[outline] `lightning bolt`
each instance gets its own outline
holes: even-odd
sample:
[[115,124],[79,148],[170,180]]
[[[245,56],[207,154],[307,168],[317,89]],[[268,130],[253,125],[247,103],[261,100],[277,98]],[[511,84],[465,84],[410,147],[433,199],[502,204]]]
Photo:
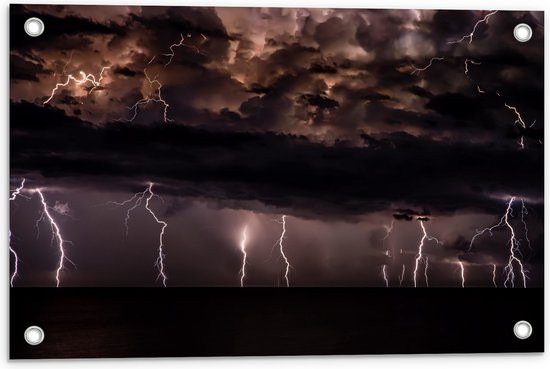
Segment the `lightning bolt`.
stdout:
[[149,183],[148,187],[144,191],[136,193],[129,199],[121,202],[111,201],[107,202],[106,205],[114,205],[120,207],[122,207],[128,204],[132,204],[130,208],[127,209],[125,219],[125,223],[126,237],[128,234],[129,228],[128,223],[131,217],[131,213],[136,209],[142,205],[144,199],[145,199],[145,203],[144,207],[151,215],[157,224],[161,225],[161,229],[159,235],[158,255],[154,264],[158,270],[157,280],[161,279],[164,287],[166,287],[167,276],[166,275],[165,270],[164,237],[165,231],[168,225],[165,221],[159,219],[155,212],[151,209],[150,204],[151,199],[155,197],[161,200],[163,199],[153,192],[153,183]]
[[496,264],[493,264],[493,268],[492,275],[493,276],[492,281],[494,285],[495,289],[497,287],[496,278]]
[[[464,73],[467,78],[475,84],[474,80],[469,76],[469,72],[468,63],[472,64],[473,65],[479,65],[483,64],[481,62],[477,62],[473,60],[469,59],[465,59],[464,64]],[[486,92],[485,91],[481,89],[481,88],[477,83],[476,86],[477,90],[480,94],[484,94]]]
[[[395,219],[392,219],[392,221],[390,225],[384,225],[385,231],[386,229],[386,235],[382,238],[383,246],[385,243],[386,239],[388,239],[393,229]],[[384,281],[385,281],[386,287],[389,287],[389,283],[387,275],[387,266],[383,264],[382,269],[382,273]],[[389,257],[390,255],[390,250],[386,248],[385,255]]]
[[462,38],[448,42],[448,44],[454,44],[461,43],[467,39],[469,39],[468,45],[469,44],[471,44],[473,40],[473,37],[476,31],[478,26],[484,22],[485,22],[487,25],[490,18],[490,17],[497,13],[499,11],[492,11],[486,15],[481,19],[476,22],[472,30],[469,34],[463,36]]
[[528,228],[527,224],[525,220],[525,215],[529,215],[523,199],[520,199],[521,203],[521,209],[520,213],[521,215],[521,221],[524,227],[524,236],[527,243],[528,248],[532,251],[531,243],[529,237],[528,232]]
[[[197,54],[201,54],[205,55],[197,46],[184,43],[185,37],[180,32],[180,41],[177,43],[172,44],[169,48],[170,52],[161,55],[168,57],[169,59],[167,63],[165,63],[164,68],[166,68],[172,61],[175,54],[174,48],[183,46],[195,50]],[[202,39],[199,45],[200,46],[201,45],[208,40],[207,37],[202,34],[201,35]],[[188,39],[192,36],[188,35]]]
[[74,51],[72,50],[70,54],[70,56],[68,60],[64,65],[62,69],[62,75],[65,76],[67,75],[67,71],[66,71],[69,64],[71,63],[73,56]]
[[240,245],[241,251],[243,255],[242,261],[242,265],[239,273],[240,277],[240,286],[244,288],[244,280],[246,276],[246,269],[245,269],[247,261],[246,245],[247,243],[247,227],[246,224],[242,231]]
[[151,79],[147,73],[147,69],[144,69],[144,74],[150,86],[151,90],[151,94],[147,97],[137,101],[134,105],[127,108],[133,112],[132,117],[125,121],[132,122],[137,117],[139,106],[146,105],[152,102],[161,104],[164,106],[163,113],[163,117],[164,123],[170,122],[174,120],[168,118],[168,110],[170,106],[163,98],[161,93],[163,85],[157,79],[158,75]]
[[429,259],[427,256],[425,259],[425,267],[424,274],[426,283],[426,287],[429,287],[428,275]]
[[401,288],[402,284],[403,280],[404,280],[405,268],[405,264],[402,264],[402,270],[401,274],[399,278],[399,285]]
[[[18,276],[18,270],[19,258],[15,250],[10,245],[9,248],[9,250],[12,254],[14,258],[14,270],[10,277],[10,286],[13,287],[15,278]],[[11,244],[11,231],[9,231],[10,242]]]
[[31,191],[38,193],[40,198],[41,203],[43,208],[41,218],[45,216],[49,221],[51,227],[52,233],[52,240],[57,240],[57,244],[59,252],[59,256],[58,263],[56,271],[56,287],[59,287],[61,282],[61,273],[65,268],[65,261],[68,261],[75,266],[74,262],[73,262],[67,257],[65,249],[65,244],[71,242],[64,240],[59,227],[53,218],[49,210],[50,208],[47,203],[41,190],[37,188]]
[[387,276],[386,269],[386,265],[383,265],[382,268],[383,279],[384,279],[386,287],[389,287],[389,282]]
[[[133,105],[127,108],[132,112],[132,116],[130,119],[126,119],[127,122],[132,122],[137,117],[139,106],[146,105],[152,102],[161,104],[164,106],[163,113],[163,119],[165,124],[174,120],[168,118],[168,110],[170,106],[162,96],[162,92],[161,92],[163,85],[157,78],[158,74],[152,79],[148,76],[146,68],[144,70],[144,74],[150,86],[151,90],[149,97],[146,97],[139,100]],[[202,39],[198,46],[184,43],[185,37],[180,32],[180,41],[169,46],[169,53],[160,54],[163,56],[168,57],[168,61],[163,65],[163,69],[170,65],[175,55],[175,48],[183,46],[195,50],[198,54],[207,55],[198,48],[209,39],[201,33]],[[156,58],[156,54],[150,60],[147,65],[151,65]],[[189,34],[187,38],[191,37]]]
[[427,65],[421,68],[417,68],[413,66],[415,68],[410,74],[412,75],[417,74],[426,70],[431,67],[434,61],[440,61],[445,59],[442,57],[433,57]]
[[462,261],[459,261],[459,263],[461,271],[461,285],[463,289],[465,286],[465,270],[464,265]]
[[[417,288],[417,276],[419,264],[424,257],[423,254],[423,248],[425,241],[434,241],[438,244],[442,244],[437,238],[428,235],[423,221],[419,220],[423,235],[419,244],[417,253],[415,261],[415,268],[413,272],[413,277],[414,287]],[[428,278],[427,276],[428,262],[426,257],[425,260],[426,265],[425,270],[426,286],[428,287]]]
[[[13,287],[15,278],[18,276],[18,271],[19,259],[18,255],[15,250],[11,247],[11,230],[9,230],[9,250],[13,256],[14,258],[14,270],[10,277],[10,286]],[[21,183],[20,186],[15,189],[11,194],[9,199],[10,201],[14,201],[17,197],[18,196],[27,197],[23,195],[22,196],[21,191],[23,190],[25,182],[25,178],[23,178]]]
[[[514,269],[514,262],[518,265],[524,288],[526,288],[526,273],[523,264],[516,254],[517,253],[521,253],[519,248],[521,242],[517,239],[515,231],[511,223],[509,218],[513,217],[512,208],[513,204],[517,197],[511,197],[507,203],[507,207],[505,213],[500,219],[499,223],[481,230],[476,230],[476,234],[472,237],[468,251],[471,250],[475,241],[478,237],[487,233],[491,236],[493,235],[493,231],[497,228],[504,227],[508,228],[510,232],[510,237],[508,242],[510,246],[509,251],[509,257],[508,262],[504,269],[506,275],[506,279],[504,283],[504,287],[514,287],[515,274]],[[522,199],[522,208],[521,213],[523,218],[524,214],[524,203]],[[527,229],[526,222],[522,219],[525,229]]]
[[22,195],[21,192],[23,190],[25,183],[26,179],[24,178],[23,178],[21,183],[19,187],[18,187],[14,190],[12,192],[9,199],[10,201],[14,201],[15,200],[17,196],[25,197],[27,196]]
[[106,66],[101,69],[97,79],[94,75],[90,73],[88,74],[83,71],[79,71],[80,78],[76,78],[71,74],[67,75],[66,81],[62,83],[57,83],[55,87],[53,88],[50,97],[43,102],[44,106],[45,105],[50,102],[53,98],[56,92],[59,88],[68,86],[72,81],[78,86],[90,81],[92,87],[87,94],[91,94],[96,88],[100,87],[104,72],[111,68],[108,66]]
[[504,105],[510,110],[512,110],[515,114],[517,119],[516,120],[514,123],[514,125],[516,124],[520,124],[522,128],[526,129],[527,127],[527,126],[522,117],[520,113],[515,106],[512,106],[506,103]]
[[[518,124],[524,129],[528,128],[522,116],[517,107],[511,105],[505,102],[504,101],[504,106],[515,114],[516,118],[514,125]],[[484,94],[485,92],[469,75],[469,71],[468,64],[477,65],[481,65],[481,62],[476,62],[470,59],[465,59],[464,64],[464,73],[466,77],[476,85],[477,90],[480,94]],[[521,149],[525,149],[524,139],[524,135],[519,138],[518,143]],[[536,120],[528,126],[529,128],[533,127],[536,122]],[[496,92],[497,96],[502,97],[500,93]]]
[[278,241],[278,242],[280,253],[283,259],[284,259],[285,267],[284,279],[286,283],[286,286],[289,287],[289,270],[291,266],[285,253],[284,252],[283,241],[285,237],[286,231],[286,215],[282,215],[281,220],[279,223],[282,225],[282,232]]

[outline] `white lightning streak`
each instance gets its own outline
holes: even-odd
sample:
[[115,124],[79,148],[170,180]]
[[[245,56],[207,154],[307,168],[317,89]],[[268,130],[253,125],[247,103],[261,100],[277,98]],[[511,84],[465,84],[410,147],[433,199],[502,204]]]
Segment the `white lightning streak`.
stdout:
[[[13,287],[14,281],[18,274],[19,257],[15,250],[11,247],[11,230],[9,230],[9,250],[12,254],[14,258],[14,270],[10,277],[10,286]],[[24,197],[21,193],[24,187],[25,182],[25,178],[23,178],[20,186],[15,189],[12,193],[9,198],[10,201],[14,201],[17,197],[18,195]]]
[[150,183],[148,189],[149,197],[147,197],[145,207],[150,213],[158,224],[162,225],[161,231],[159,235],[158,257],[155,263],[158,269],[159,275],[158,273],[157,279],[162,279],[163,286],[166,287],[166,283],[167,277],[164,271],[165,267],[164,263],[165,255],[163,251],[164,244],[163,239],[165,230],[168,224],[164,221],[158,219],[157,215],[153,212],[149,206],[149,203],[152,197],[156,196],[152,191],[153,183]]
[[404,280],[405,268],[405,264],[402,264],[402,270],[401,275],[399,279],[399,285],[401,288],[402,284],[403,280]]
[[14,201],[18,195],[24,197],[26,196],[21,195],[21,191],[23,190],[25,182],[25,178],[23,178],[20,186],[15,189],[10,196],[9,200],[12,201]]
[[462,38],[448,42],[448,44],[452,44],[461,43],[467,39],[469,39],[468,45],[469,44],[471,44],[473,40],[473,37],[475,33],[477,28],[480,24],[484,22],[488,25],[489,18],[493,15],[497,13],[499,11],[493,11],[485,15],[485,17],[477,21],[474,26],[472,30],[469,34],[463,36]]
[[492,281],[495,288],[497,287],[496,278],[496,264],[493,264],[493,268],[492,275],[493,276]]
[[430,60],[430,62],[425,67],[421,68],[416,68],[409,74],[413,75],[421,72],[426,70],[431,67],[434,61],[440,61],[445,59],[442,57],[435,57]]
[[517,118],[514,124],[518,124],[519,123],[524,129],[528,127],[527,126],[522,117],[520,113],[517,109],[517,108],[506,103],[504,105],[509,109],[513,111],[515,114]]
[[58,265],[56,271],[56,287],[59,287],[61,282],[60,276],[62,271],[65,269],[65,260],[69,261],[73,266],[74,264],[66,255],[65,247],[65,243],[70,242],[64,240],[59,227],[53,218],[49,211],[49,207],[47,204],[43,194],[40,189],[34,189],[33,192],[38,192],[43,208],[43,212],[42,214],[46,216],[50,223],[52,231],[52,235],[53,239],[57,239],[57,242],[59,253]]
[[[504,270],[506,274],[506,279],[504,283],[505,288],[509,286],[514,287],[515,274],[514,271],[514,262],[518,264],[524,288],[526,288],[526,279],[527,279],[523,264],[520,259],[516,256],[516,252],[520,253],[519,247],[520,243],[516,236],[515,231],[508,218],[512,216],[512,206],[517,197],[511,197],[507,204],[506,210],[504,214],[500,219],[499,223],[481,230],[476,230],[476,234],[472,238],[468,251],[470,251],[476,238],[486,233],[492,236],[494,229],[501,227],[507,227],[510,232],[509,244],[510,244],[508,264],[505,266]],[[527,229],[525,221],[523,221],[525,229]],[[523,216],[523,207],[522,209],[522,218]]]
[[525,220],[525,215],[529,215],[523,199],[520,199],[521,203],[521,209],[520,213],[521,215],[521,221],[524,227],[524,236],[527,243],[528,248],[532,251],[531,243],[529,237],[528,232],[528,228],[527,224]]
[[[13,287],[15,278],[18,276],[18,270],[19,258],[17,254],[14,249],[10,246],[9,247],[9,251],[13,254],[14,258],[14,270],[10,277],[10,286]],[[9,231],[9,236],[11,241],[11,231]]]
[[280,222],[282,225],[282,232],[278,241],[279,249],[282,257],[283,257],[285,264],[285,270],[284,279],[286,283],[286,286],[289,287],[289,280],[288,276],[289,274],[289,270],[291,266],[285,253],[284,254],[283,242],[286,232],[286,215],[282,215],[282,221]]
[[[166,68],[172,61],[175,54],[174,48],[183,46],[194,50],[197,54],[201,54],[206,55],[195,45],[184,44],[185,37],[180,32],[180,41],[177,43],[172,44],[169,48],[170,52],[161,55],[165,56],[170,58],[169,59],[167,63],[165,63],[164,68]],[[201,45],[209,39],[201,33],[202,40],[199,44],[199,46]],[[188,38],[192,37],[188,34]]]
[[57,83],[55,87],[52,90],[51,94],[48,99],[43,102],[43,106],[44,105],[50,102],[54,96],[57,90],[61,87],[66,87],[72,81],[79,86],[87,82],[90,82],[92,86],[88,93],[89,95],[95,89],[101,86],[101,82],[103,78],[103,74],[106,70],[111,68],[107,66],[101,69],[98,79],[92,74],[87,74],[83,71],[78,72],[82,78],[78,79],[71,74],[68,75],[66,81],[63,83]]
[[[395,219],[392,219],[390,226],[384,225],[385,231],[386,229],[386,234],[382,239],[383,244],[385,244],[386,239],[389,237],[393,229]],[[386,269],[387,269],[386,265],[383,265],[382,269],[382,273],[384,281],[385,281],[386,287],[389,287],[389,283]],[[390,250],[386,248],[385,255],[389,257],[390,255]]]
[[161,200],[163,199],[153,192],[153,183],[149,183],[148,187],[144,191],[136,193],[130,198],[122,202],[110,201],[104,205],[113,205],[121,207],[131,203],[133,205],[127,209],[125,219],[125,230],[126,236],[128,236],[129,228],[128,222],[129,222],[131,216],[131,212],[140,207],[145,199],[145,203],[144,207],[152,216],[155,221],[162,226],[159,236],[158,256],[154,264],[158,270],[157,280],[161,279],[164,287],[166,287],[167,276],[166,275],[165,270],[164,237],[165,230],[168,225],[165,221],[159,219],[155,212],[150,207],[150,200],[155,197]]
[[465,271],[464,266],[462,261],[459,262],[459,263],[461,270],[461,285],[463,289],[465,286]]
[[[423,237],[422,237],[418,247],[418,252],[415,261],[415,268],[413,272],[413,277],[414,287],[417,287],[417,275],[419,263],[423,258],[423,250],[424,242],[427,240],[431,241],[435,241],[436,243],[441,244],[441,242],[436,238],[428,235],[425,228],[423,221],[419,220],[423,233]],[[425,272],[426,280],[427,282],[427,260],[426,262],[426,267]],[[426,283],[427,288],[429,283]]]
[[426,287],[429,287],[428,275],[429,259],[427,256],[425,259],[425,267],[424,274],[426,283]]
[[185,38],[184,38],[183,34],[180,33],[180,41],[177,43],[173,44],[169,47],[170,51],[170,53],[161,54],[164,56],[170,57],[169,58],[168,62],[164,65],[164,68],[169,65],[172,61],[172,60],[175,55],[174,47],[178,47],[182,46]]
[[242,231],[241,239],[240,244],[241,251],[243,255],[242,261],[242,265],[239,273],[240,275],[240,286],[244,288],[244,280],[246,276],[246,271],[245,269],[247,261],[246,245],[247,241],[247,227],[246,224]]
[[468,75],[469,71],[468,67],[468,63],[475,65],[481,65],[481,62],[476,62],[470,59],[465,59],[464,66],[465,64],[465,69],[464,73],[469,79],[470,77]]
[[[149,97],[143,98],[138,101],[133,105],[127,108],[134,113],[131,118],[125,121],[132,122],[137,116],[138,112],[138,108],[142,105],[146,105],[151,102],[160,103],[164,105],[163,114],[163,119],[165,123],[173,121],[172,119],[168,118],[168,110],[170,106],[167,102],[163,99],[161,91],[163,86],[158,80],[156,75],[152,80],[148,75],[146,69],[144,69],[144,74],[146,78],[149,83],[151,89],[151,93]],[[156,94],[157,97],[152,97]],[[155,84],[158,87],[154,87]]]

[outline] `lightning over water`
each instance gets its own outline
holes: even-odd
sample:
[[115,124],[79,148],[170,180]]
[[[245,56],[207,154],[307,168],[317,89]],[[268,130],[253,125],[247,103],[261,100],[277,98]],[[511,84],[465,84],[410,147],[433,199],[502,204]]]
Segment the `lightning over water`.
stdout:
[[284,276],[283,278],[288,288],[290,286],[289,279],[289,274],[290,268],[291,266],[287,257],[284,251],[284,247],[283,245],[285,237],[286,231],[286,215],[282,215],[281,220],[279,223],[282,225],[282,231],[280,237],[278,241],[279,250],[282,258],[283,258],[285,266]]
[[413,273],[413,281],[414,287],[417,287],[417,275],[420,261],[425,261],[425,271],[426,287],[429,287],[427,272],[428,268],[428,264],[427,257],[424,257],[423,252],[423,248],[426,241],[435,241],[438,245],[442,243],[436,238],[432,236],[428,235],[423,220],[418,220],[423,234],[419,244],[417,254],[415,260],[415,267]]
[[[514,228],[511,223],[511,218],[513,218],[513,207],[516,197],[511,197],[507,202],[506,210],[497,224],[481,229],[476,230],[476,234],[472,238],[468,250],[469,252],[471,250],[477,238],[487,234],[491,237],[496,229],[503,228],[509,230],[508,249],[509,253],[508,262],[504,268],[504,272],[506,276],[504,283],[504,287],[514,287],[516,278],[516,268],[519,273],[519,277],[524,288],[526,288],[527,275],[523,263],[518,256],[522,254],[520,249],[521,243],[521,239],[518,239]],[[521,221],[525,227],[525,235],[527,235],[527,231],[526,224],[523,217],[525,205],[521,198],[522,207],[521,210]],[[496,270],[496,266],[494,266],[494,274]],[[493,283],[495,283],[495,276],[493,279]]]
[[[177,7],[112,7],[90,8],[31,5],[13,8],[18,17],[42,14],[57,18],[61,29],[83,27],[82,35],[46,31],[48,43],[38,46],[39,38],[14,38],[10,46],[10,285],[17,287],[53,285],[54,269],[57,286],[335,286],[472,288],[477,287],[543,287],[544,193],[543,189],[544,83],[544,17],[542,11],[453,10],[307,9]],[[516,42],[513,38],[517,23],[528,23],[533,31],[529,42]],[[78,264],[75,272],[69,258]]]
[[71,242],[64,239],[61,233],[61,231],[58,225],[52,216],[50,212],[50,208],[47,203],[41,189],[37,188],[30,191],[35,192],[39,195],[42,206],[42,213],[41,218],[44,217],[49,221],[52,233],[52,241],[57,241],[57,246],[59,255],[55,278],[56,282],[56,287],[59,287],[61,283],[61,274],[66,268],[65,263],[66,261],[70,262],[74,267],[75,265],[67,256],[65,248],[66,244],[71,243]]
[[240,248],[243,255],[241,268],[239,272],[240,278],[240,286],[244,288],[244,280],[246,277],[247,251],[246,253],[247,237],[247,226],[245,226],[242,231],[241,235]]
[[125,224],[125,229],[126,235],[128,235],[129,227],[128,223],[131,217],[131,213],[142,205],[145,199],[144,209],[152,216],[156,223],[160,225],[161,229],[159,233],[158,255],[154,264],[158,271],[157,280],[161,280],[162,285],[166,287],[167,276],[165,271],[165,267],[164,238],[165,231],[168,225],[167,222],[160,219],[151,207],[150,201],[154,198],[163,199],[153,192],[153,183],[149,183],[148,187],[144,191],[136,193],[130,198],[121,202],[109,201],[104,205],[113,205],[118,207],[122,207],[129,204],[132,205],[126,210],[126,215],[124,220]]
[[386,267],[388,266],[384,265],[382,267],[382,273],[383,277],[386,287],[389,287],[389,283],[386,271]]
[[399,286],[401,287],[404,280],[405,270],[405,264],[402,264],[402,269],[401,273],[399,277]]
[[462,261],[459,262],[460,268],[461,284],[462,288],[465,288],[465,272],[464,265]]
[[[14,260],[14,270],[10,277],[10,286],[13,287],[14,281],[18,275],[19,257],[16,251],[12,248],[11,243],[11,230],[9,230],[9,250],[13,256]],[[23,178],[21,182],[20,186],[13,190],[9,198],[10,202],[15,200],[19,196],[26,197],[20,193],[23,189],[25,184],[25,178]]]

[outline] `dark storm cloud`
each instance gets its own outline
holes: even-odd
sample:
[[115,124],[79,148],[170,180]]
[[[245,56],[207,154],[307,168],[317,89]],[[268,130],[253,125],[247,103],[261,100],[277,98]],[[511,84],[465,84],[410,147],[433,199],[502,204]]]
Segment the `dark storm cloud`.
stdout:
[[[542,94],[539,32],[535,32],[534,40],[525,46],[511,41],[509,32],[501,32],[520,18],[533,23],[533,15],[517,12],[501,12],[493,16],[490,23],[479,26],[475,46],[447,45],[448,39],[469,33],[482,12],[391,10],[332,10],[324,14],[314,9],[308,13],[301,10],[185,8],[145,7],[105,7],[104,15],[92,8],[17,6],[12,9],[15,19],[12,25],[36,12],[55,25],[40,43],[12,30],[12,49],[43,49],[47,43],[48,52],[60,51],[65,54],[54,62],[58,69],[69,60],[68,50],[88,51],[73,63],[76,69],[86,57],[86,71],[112,65],[110,85],[103,87],[110,100],[82,110],[84,118],[97,123],[127,117],[127,107],[149,94],[142,71],[146,68],[163,83],[163,96],[170,105],[169,116],[175,123],[217,127],[222,123],[232,124],[231,129],[243,131],[267,130],[308,136],[323,142],[361,142],[360,135],[364,133],[391,133],[396,129],[417,135],[431,135],[449,140],[462,140],[473,133],[485,141],[492,132],[495,140],[510,142],[522,134],[509,132],[516,117],[503,106],[505,102],[519,107],[529,121],[539,122],[525,136],[534,142],[540,137],[544,119],[537,112],[542,109]],[[464,74],[463,60],[469,57],[482,64],[471,67],[472,79],[489,92],[482,97]],[[41,83],[43,78],[39,71],[29,70],[23,66],[11,69],[13,76]],[[434,56],[444,56],[445,60],[419,75],[410,75],[412,65],[423,66]],[[184,46],[175,51],[170,68],[164,68],[171,45],[180,41],[180,35],[185,37]],[[143,113],[138,119],[154,121],[157,110]],[[40,63],[43,71],[51,69],[51,57],[44,57],[49,61]],[[35,101],[36,96],[18,96],[13,99]],[[310,129],[313,125],[324,128],[322,135]],[[51,88],[44,86],[43,101]],[[29,93],[21,88],[14,95]],[[495,98],[495,91],[502,95],[501,101]],[[48,87],[56,81],[50,78]]]
[[[63,177],[65,185],[74,180],[80,185],[87,185],[116,187],[153,181],[159,183],[159,189],[182,194],[224,199],[259,200],[267,205],[287,208],[297,213],[315,217],[346,217],[385,208],[392,203],[409,203],[439,212],[451,212],[464,208],[487,210],[500,209],[502,200],[486,198],[487,193],[514,193],[529,197],[542,196],[542,160],[537,151],[511,152],[505,148],[464,144],[451,145],[426,138],[421,139],[406,135],[394,135],[387,138],[391,145],[375,148],[331,147],[309,142],[306,138],[269,133],[263,134],[212,132],[172,125],[143,126],[112,123],[102,128],[65,116],[63,112],[52,108],[41,108],[29,103],[11,105],[12,128],[11,155],[13,175],[40,176],[52,179],[54,183]],[[400,215],[428,216],[428,211],[399,210]]]
[[[37,12],[35,7],[28,7],[20,5],[12,5],[10,8],[10,46],[11,50],[25,50],[29,48],[38,49],[48,49],[53,47],[61,49],[71,49],[90,45],[85,36],[92,35],[110,35],[114,34],[121,35],[125,33],[125,27],[117,24],[101,24],[83,17],[69,16],[60,17],[45,13]],[[23,32],[21,32],[21,25],[24,24],[25,20],[33,16],[39,17],[46,24],[44,33],[38,38],[29,37]],[[81,40],[79,44],[70,41],[73,36],[77,36]]]
[[310,66],[309,70],[311,73],[328,74],[335,74],[338,72],[337,68],[333,67],[333,66],[321,64],[316,62],[315,62]]
[[114,68],[113,72],[127,77],[133,77],[140,73],[131,69],[127,67],[123,67],[117,66],[118,67]]
[[21,56],[11,54],[10,57],[10,80],[17,80],[30,81],[39,82],[39,75],[44,74],[51,73],[51,71],[45,70],[42,65],[38,62],[34,62],[29,60],[25,60]]
[[319,108],[328,109],[335,108],[339,106],[338,102],[325,96],[309,94],[306,94],[299,97],[300,101],[302,101]]
[[393,214],[393,218],[397,220],[403,220],[410,221],[414,219],[416,216],[416,220],[419,220],[426,221],[430,219],[426,215],[430,215],[430,211],[426,209],[421,210],[421,211],[410,209],[396,209],[395,213]]

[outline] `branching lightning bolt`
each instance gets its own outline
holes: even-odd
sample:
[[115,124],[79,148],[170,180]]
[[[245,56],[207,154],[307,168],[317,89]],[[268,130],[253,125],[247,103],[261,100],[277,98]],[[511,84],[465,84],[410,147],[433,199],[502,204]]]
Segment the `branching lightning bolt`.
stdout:
[[440,61],[445,59],[442,57],[433,57],[427,65],[421,68],[415,68],[410,74],[412,75],[417,74],[426,70],[431,67],[434,61]]
[[149,183],[148,187],[144,191],[134,194],[131,198],[121,202],[111,201],[107,202],[106,205],[113,205],[121,207],[131,203],[133,205],[126,211],[125,222],[125,230],[127,236],[129,230],[128,223],[131,216],[131,212],[133,211],[142,205],[144,199],[145,199],[145,203],[144,207],[152,216],[156,223],[162,226],[159,235],[158,256],[155,262],[158,272],[157,280],[161,279],[164,287],[166,287],[167,276],[166,275],[165,270],[164,237],[165,231],[168,225],[165,221],[159,219],[155,212],[150,207],[150,200],[154,197],[158,198],[162,200],[162,198],[153,192],[153,183]]
[[241,268],[239,272],[240,278],[240,286],[244,288],[244,280],[246,276],[246,271],[247,255],[246,251],[247,237],[247,227],[246,224],[242,231],[240,245],[241,251],[243,255]]
[[[144,70],[144,74],[151,88],[151,92],[148,97],[143,98],[139,100],[134,104],[128,108],[132,113],[132,117],[125,120],[132,123],[138,114],[138,110],[140,106],[148,104],[152,102],[156,103],[160,103],[164,106],[163,113],[163,119],[165,124],[174,120],[168,118],[168,110],[170,106],[162,96],[162,92],[161,91],[163,86],[161,82],[157,79],[158,75],[157,75],[152,79],[148,76],[146,68]],[[162,66],[165,68],[170,65],[175,55],[175,48],[183,46],[193,49],[199,54],[206,55],[197,47],[208,41],[207,37],[201,34],[202,39],[198,46],[184,43],[185,37],[180,32],[180,41],[169,46],[170,52],[162,54],[162,56],[168,57],[168,61]],[[156,54],[150,60],[147,65],[151,65],[156,58]],[[189,34],[187,38],[191,37]]]
[[[15,250],[11,247],[11,230],[9,230],[9,250],[13,256],[14,258],[14,270],[10,277],[10,286],[13,287],[14,281],[18,274],[19,259],[18,255]],[[9,200],[13,201],[19,196],[26,197],[20,193],[23,190],[25,182],[25,178],[23,178],[20,186],[15,189],[11,194]]]
[[472,30],[469,34],[463,36],[462,38],[448,42],[448,44],[454,44],[461,43],[467,39],[469,39],[468,45],[469,44],[471,44],[473,40],[473,37],[475,33],[478,26],[484,22],[487,24],[491,16],[492,16],[498,12],[498,9],[497,11],[493,11],[489,13],[484,17],[476,22]]
[[149,206],[150,205],[150,201],[155,195],[152,191],[153,183],[150,183],[148,188],[149,196],[147,197],[145,207],[150,213],[158,224],[162,225],[161,231],[159,235],[158,257],[155,263],[158,269],[159,275],[158,273],[157,279],[162,279],[163,286],[166,287],[166,283],[167,277],[164,271],[165,267],[164,263],[165,255],[163,251],[164,244],[163,241],[165,230],[168,224],[165,221],[159,220],[157,216]]
[[526,129],[527,127],[527,126],[522,117],[520,113],[515,106],[512,106],[506,103],[504,105],[515,113],[517,119],[516,120],[514,123],[515,124],[520,124],[522,128]]
[[415,268],[413,272],[413,277],[414,287],[417,287],[417,276],[419,264],[423,258],[426,264],[425,271],[426,285],[428,288],[428,279],[427,275],[428,263],[427,258],[424,259],[423,252],[423,247],[426,240],[430,241],[434,241],[439,244],[442,244],[437,238],[428,235],[424,224],[423,220],[419,220],[423,235],[419,244],[417,253],[415,261]]
[[[151,88],[151,93],[149,97],[143,98],[127,109],[133,112],[132,117],[126,121],[131,122],[137,117],[138,112],[138,108],[142,105],[146,105],[152,102],[160,103],[164,106],[163,113],[163,119],[165,123],[169,122],[174,120],[168,118],[168,109],[170,106],[163,98],[161,92],[163,86],[158,80],[156,75],[152,80],[149,76],[146,69],[144,69],[144,74]],[[156,98],[154,96],[156,92]]]
[[[509,245],[510,245],[508,262],[504,269],[506,275],[506,279],[504,283],[504,287],[514,287],[515,274],[514,269],[514,263],[518,264],[523,286],[525,289],[527,276],[523,264],[516,254],[521,252],[519,248],[520,246],[520,240],[517,239],[515,231],[511,223],[509,218],[513,216],[512,211],[512,206],[517,197],[511,197],[507,203],[507,207],[505,213],[500,219],[499,223],[481,230],[476,230],[476,234],[472,237],[468,251],[472,249],[474,243],[477,237],[487,233],[492,236],[494,230],[501,227],[507,227],[510,232]],[[527,226],[523,216],[524,216],[525,206],[523,200],[521,200],[522,204],[522,208],[521,212],[522,216],[522,222],[524,225],[526,234],[527,236]],[[493,269],[496,270],[496,265]],[[493,277],[493,283],[495,280]]]
[[[193,45],[186,44],[184,43],[185,37],[180,32],[180,41],[177,43],[172,44],[169,48],[170,52],[161,55],[168,57],[169,59],[167,63],[165,63],[164,67],[167,67],[172,61],[175,54],[174,48],[183,46],[186,47],[190,48],[196,51],[197,54],[204,54],[197,46]],[[201,35],[202,39],[200,44],[199,45],[199,46],[203,44],[203,43],[207,41],[207,37],[202,34]],[[188,37],[190,37],[189,34]]]
[[[515,114],[516,118],[514,125],[519,124],[525,131],[525,129],[533,127],[536,122],[536,120],[531,123],[528,127],[523,118],[517,107],[511,105],[505,102],[504,101],[504,106]],[[469,72],[468,63],[474,65],[481,65],[481,62],[476,62],[470,59],[465,59],[464,64],[464,73],[469,80],[473,82],[476,86],[477,90],[480,94],[484,94],[486,92],[469,76]],[[518,141],[518,145],[519,145],[521,149],[525,149],[524,136],[522,135]],[[496,92],[497,96],[502,97],[500,93]]]
[[61,273],[65,268],[65,261],[68,261],[75,266],[74,262],[73,262],[67,257],[65,249],[65,244],[71,242],[64,240],[59,227],[53,218],[49,210],[50,208],[47,203],[41,190],[37,188],[31,191],[34,192],[38,192],[43,208],[41,219],[43,216],[49,220],[52,232],[52,239],[57,240],[57,244],[59,252],[59,256],[58,263],[56,271],[56,287],[59,287],[61,282]]
[[106,70],[110,69],[110,66],[106,66],[101,69],[97,79],[93,74],[89,73],[88,74],[83,71],[79,72],[81,78],[76,78],[71,74],[67,75],[66,81],[62,83],[57,83],[55,87],[52,90],[51,94],[48,99],[43,102],[43,106],[44,105],[50,102],[53,98],[57,90],[62,87],[66,87],[68,85],[72,82],[79,86],[87,82],[90,82],[92,87],[87,94],[90,94],[97,88],[101,86],[101,82],[104,76],[103,75]]
[[286,231],[286,215],[282,215],[281,220],[279,223],[282,225],[282,232],[278,241],[279,250],[282,257],[284,259],[285,267],[284,279],[286,283],[286,286],[289,287],[289,270],[291,266],[285,253],[284,252],[283,242],[285,237]]
[[[534,126],[537,120],[533,121],[528,127],[517,107],[511,105],[504,101],[504,106],[515,114],[516,118],[514,125],[519,124],[524,130],[530,128]],[[470,77],[469,72],[469,68],[468,64],[475,65],[481,65],[481,62],[477,62],[473,60],[469,59],[465,59],[464,64],[464,74],[471,82],[475,84],[477,90],[480,94],[484,94],[487,92],[481,88],[479,84],[478,84]],[[522,135],[517,142],[521,149],[525,148],[524,136]],[[495,94],[502,99],[502,95],[498,92]],[[542,143],[539,139],[539,143],[543,144]]]

